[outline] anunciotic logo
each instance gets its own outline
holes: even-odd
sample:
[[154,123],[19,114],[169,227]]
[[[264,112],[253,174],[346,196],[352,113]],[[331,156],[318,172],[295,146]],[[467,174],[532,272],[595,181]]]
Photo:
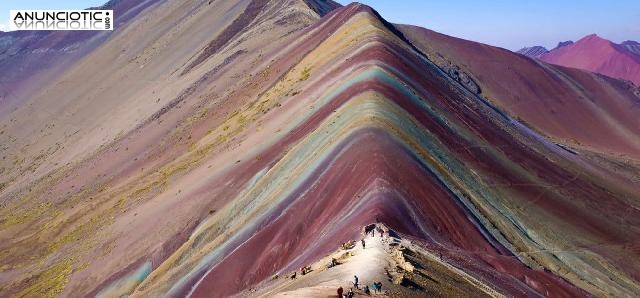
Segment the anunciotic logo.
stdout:
[[113,30],[113,10],[10,10],[10,30]]

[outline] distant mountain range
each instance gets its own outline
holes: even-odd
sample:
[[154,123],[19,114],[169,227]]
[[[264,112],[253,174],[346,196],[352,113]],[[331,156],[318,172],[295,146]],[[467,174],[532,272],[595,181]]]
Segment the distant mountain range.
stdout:
[[560,42],[556,48],[549,50],[541,46],[526,47],[519,50],[518,53],[550,63],[563,66],[582,69],[606,75],[611,77],[625,79],[633,82],[637,85],[640,84],[640,44],[636,41],[626,41],[620,44],[615,43],[593,34],[585,37],[574,43],[573,41]]

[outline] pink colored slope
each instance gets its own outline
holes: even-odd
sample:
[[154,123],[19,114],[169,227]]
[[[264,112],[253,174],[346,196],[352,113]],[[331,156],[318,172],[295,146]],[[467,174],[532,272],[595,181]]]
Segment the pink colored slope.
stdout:
[[633,53],[623,46],[615,44],[594,34],[585,37],[573,44],[553,50],[548,53],[541,55],[540,59],[546,62],[559,65],[587,70],[603,74],[612,77],[625,79],[633,81],[636,85],[640,85],[640,56]]

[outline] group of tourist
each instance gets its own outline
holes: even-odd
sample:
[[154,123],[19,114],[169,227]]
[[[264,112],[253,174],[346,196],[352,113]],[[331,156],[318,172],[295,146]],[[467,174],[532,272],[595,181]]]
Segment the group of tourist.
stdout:
[[[365,294],[370,296],[373,289],[373,293],[382,293],[382,282],[378,281],[372,283],[370,289],[369,286],[365,284],[362,289]],[[337,290],[338,297],[341,298],[350,298],[354,297],[355,293],[354,294],[353,288],[350,288],[348,292],[344,295],[344,290],[341,286]],[[359,283],[359,279],[355,274],[353,283],[352,281],[354,287],[358,290],[360,285]]]

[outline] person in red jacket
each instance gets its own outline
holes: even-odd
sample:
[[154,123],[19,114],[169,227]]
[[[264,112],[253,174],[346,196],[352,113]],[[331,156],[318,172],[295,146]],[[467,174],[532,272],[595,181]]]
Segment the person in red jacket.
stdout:
[[341,287],[340,286],[337,290],[338,297],[341,298],[343,297],[343,288]]

